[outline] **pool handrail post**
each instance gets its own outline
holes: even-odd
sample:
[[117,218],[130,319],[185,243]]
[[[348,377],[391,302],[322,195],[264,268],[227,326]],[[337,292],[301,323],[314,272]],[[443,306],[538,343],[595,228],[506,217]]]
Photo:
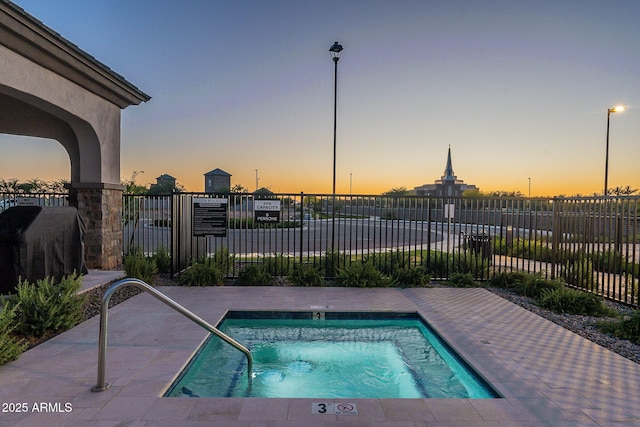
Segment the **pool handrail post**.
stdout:
[[102,298],[101,305],[99,336],[97,384],[91,390],[95,392],[107,390],[110,386],[105,380],[107,336],[108,310],[109,301],[114,292],[120,287],[128,285],[132,285],[149,293],[153,296],[210,332],[214,334],[243,353],[247,358],[249,383],[252,378],[253,357],[249,349],[182,306],[140,279],[130,278],[125,278],[115,283],[106,290]]

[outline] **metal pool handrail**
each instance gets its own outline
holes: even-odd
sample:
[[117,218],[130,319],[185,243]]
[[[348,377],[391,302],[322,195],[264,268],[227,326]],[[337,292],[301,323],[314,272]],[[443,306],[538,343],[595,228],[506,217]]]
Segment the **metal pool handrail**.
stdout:
[[104,294],[102,298],[100,319],[99,336],[99,345],[97,383],[91,390],[95,392],[107,390],[111,385],[105,382],[106,358],[107,336],[108,307],[110,298],[117,289],[126,285],[132,285],[150,293],[153,296],[210,332],[214,334],[234,347],[244,353],[247,358],[248,368],[248,378],[251,383],[252,374],[253,358],[250,350],[229,336],[225,334],[201,318],[177,303],[145,282],[141,280],[133,278],[125,278],[113,284]]

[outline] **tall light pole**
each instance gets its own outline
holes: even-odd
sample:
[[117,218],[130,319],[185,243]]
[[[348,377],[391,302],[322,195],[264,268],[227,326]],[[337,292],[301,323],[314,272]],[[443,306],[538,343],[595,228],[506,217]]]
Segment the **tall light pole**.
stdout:
[[528,181],[528,196],[530,199],[531,195],[531,179],[529,176]]
[[625,110],[625,106],[619,105],[608,109],[607,118],[606,142],[605,168],[604,191],[603,195],[607,197],[608,191],[608,173],[609,151],[609,129],[610,117],[611,113],[619,112],[623,112]]
[[336,189],[336,144],[337,122],[337,67],[343,47],[336,41],[330,48],[329,50],[334,63],[334,125],[333,152],[333,178],[332,193],[335,197]]
[[255,191],[257,192],[259,187],[259,183],[258,185],[259,180],[258,173],[258,169],[255,169],[255,186],[256,190]]
[[331,251],[333,256],[335,245],[335,213],[336,205],[335,207],[336,185],[336,142],[337,120],[337,67],[343,47],[337,41],[330,47],[329,51],[334,63],[334,119],[333,152],[333,170],[332,199],[332,230]]

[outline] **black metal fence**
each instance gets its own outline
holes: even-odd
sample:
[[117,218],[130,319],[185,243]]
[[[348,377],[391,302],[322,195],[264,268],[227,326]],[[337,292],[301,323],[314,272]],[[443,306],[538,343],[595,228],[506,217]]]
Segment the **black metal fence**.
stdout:
[[[328,277],[351,261],[359,261],[374,257],[378,263],[388,263],[387,269],[424,265],[433,279],[446,279],[454,273],[472,273],[476,279],[485,280],[500,272],[519,271],[538,274],[546,278],[562,278],[569,285],[635,306],[639,304],[640,251],[639,196],[595,198],[474,198],[395,197],[369,195],[285,194],[230,194],[180,193],[167,196],[143,196],[125,195],[123,199],[123,247],[125,255],[135,249],[151,255],[162,247],[171,254],[173,275],[182,272],[192,261],[226,250],[235,260],[230,275],[234,278],[245,265],[276,257],[283,262],[296,262],[325,267],[329,262],[333,268],[323,270]],[[68,194],[0,193],[0,212],[15,205],[67,206]]]
[[172,214],[171,210],[172,196],[123,195],[123,246],[124,254],[128,254],[133,250],[139,250],[148,255],[153,254],[161,247],[171,252],[173,246],[171,240]]
[[16,193],[0,192],[0,212],[15,206],[27,205],[32,206],[68,206],[68,194],[64,193]]
[[[375,257],[378,262],[388,262],[390,269],[411,266],[425,266],[433,278],[447,278],[454,273],[472,273],[476,279],[485,280],[500,272],[517,271],[539,274],[546,278],[563,278],[569,285],[632,305],[638,305],[638,283],[640,259],[640,238],[638,224],[639,197],[575,198],[542,199],[399,197],[358,195],[296,194],[274,194],[259,196],[251,194],[229,194],[182,193],[169,196],[125,196],[124,207],[125,252],[134,247],[151,254],[162,246],[171,253],[173,273],[179,273],[192,262],[226,250],[235,258],[230,276],[236,276],[245,265],[276,257],[283,262],[305,263],[320,267],[330,262],[335,270],[350,262]],[[270,201],[271,217],[261,212],[265,200]],[[327,277],[333,275],[325,269]]]

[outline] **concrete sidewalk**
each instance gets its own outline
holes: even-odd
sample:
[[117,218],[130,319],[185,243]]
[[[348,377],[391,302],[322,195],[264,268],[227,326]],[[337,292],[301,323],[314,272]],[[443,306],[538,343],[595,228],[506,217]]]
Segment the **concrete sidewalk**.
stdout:
[[96,287],[104,285],[114,281],[119,280],[125,277],[125,272],[118,270],[95,270],[91,269],[87,274],[83,276],[83,282],[82,287],[80,292],[85,292]]
[[158,289],[214,325],[230,309],[309,310],[313,307],[326,306],[328,310],[371,311],[417,311],[486,379],[500,392],[503,398],[495,399],[343,399],[357,404],[358,414],[349,416],[312,414],[313,399],[201,398],[160,398],[206,336],[207,332],[147,294],[138,295],[110,310],[106,378],[113,387],[103,392],[91,392],[90,388],[96,384],[98,347],[98,317],[93,318],[23,354],[19,360],[0,367],[0,395],[3,406],[0,418],[1,426],[110,425],[161,426],[338,426],[600,426],[640,424],[640,366],[483,289],[390,289],[263,287],[163,287]]

